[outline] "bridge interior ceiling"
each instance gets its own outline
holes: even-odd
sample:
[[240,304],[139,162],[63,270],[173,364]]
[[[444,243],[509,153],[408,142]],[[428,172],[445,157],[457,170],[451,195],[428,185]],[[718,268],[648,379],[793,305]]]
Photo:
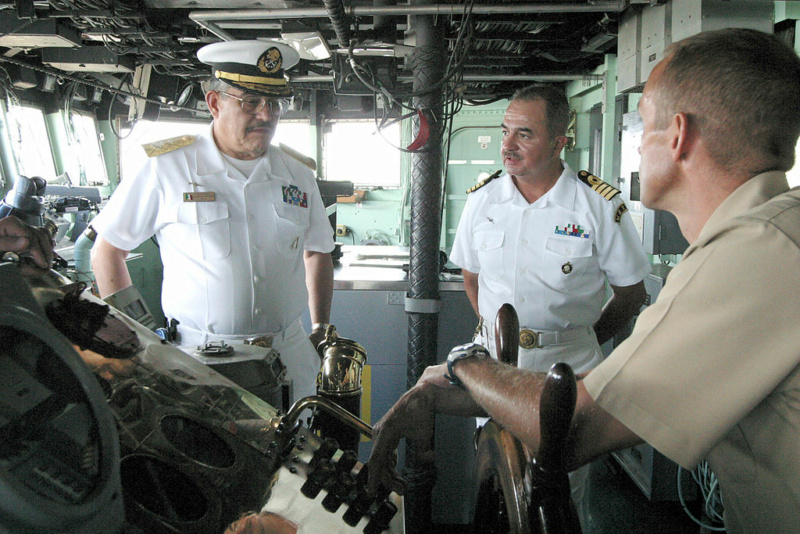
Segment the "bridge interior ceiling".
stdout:
[[632,7],[630,1],[566,0],[542,2],[518,0],[453,2],[448,0],[414,6],[386,0],[370,2],[342,0],[263,0],[256,2],[209,0],[21,0],[0,2],[0,80],[4,89],[50,92],[75,84],[141,94],[136,70],[148,69],[147,98],[154,102],[177,103],[186,86],[194,86],[210,72],[195,55],[200,46],[218,41],[262,38],[281,39],[299,49],[302,61],[288,72],[297,95],[316,90],[342,96],[371,96],[377,91],[401,100],[411,95],[419,16],[433,16],[442,33],[447,52],[444,90],[453,97],[472,102],[488,102],[509,96],[516,88],[537,81],[557,83],[586,76],[603,63],[604,54],[616,50],[618,24],[623,11]]

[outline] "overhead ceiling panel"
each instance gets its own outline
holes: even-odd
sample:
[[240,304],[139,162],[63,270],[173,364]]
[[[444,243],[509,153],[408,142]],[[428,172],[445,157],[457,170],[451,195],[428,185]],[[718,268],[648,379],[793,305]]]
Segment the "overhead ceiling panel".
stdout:
[[79,49],[46,48],[42,50],[42,62],[54,68],[69,72],[91,72],[114,73],[133,73],[135,69],[135,64],[132,57],[116,54],[101,46],[96,46]]
[[12,11],[0,11],[0,46],[27,49],[50,47],[76,47],[80,45],[81,41],[78,33],[53,19],[25,21],[16,18]]

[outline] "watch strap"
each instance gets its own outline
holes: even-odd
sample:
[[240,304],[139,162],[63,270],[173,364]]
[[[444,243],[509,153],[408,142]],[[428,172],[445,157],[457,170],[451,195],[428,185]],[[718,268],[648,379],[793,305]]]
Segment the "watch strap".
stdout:
[[451,385],[464,389],[465,387],[458,377],[454,374],[453,369],[455,363],[459,361],[459,359],[451,360],[448,359],[447,364],[447,372],[443,376],[448,379]]

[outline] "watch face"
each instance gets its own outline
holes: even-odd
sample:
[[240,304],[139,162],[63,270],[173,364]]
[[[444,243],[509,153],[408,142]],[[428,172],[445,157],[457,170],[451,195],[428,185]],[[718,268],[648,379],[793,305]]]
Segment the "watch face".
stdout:
[[450,352],[448,356],[448,361],[453,361],[469,357],[490,357],[489,353],[486,348],[479,344],[475,343],[466,344],[454,347]]

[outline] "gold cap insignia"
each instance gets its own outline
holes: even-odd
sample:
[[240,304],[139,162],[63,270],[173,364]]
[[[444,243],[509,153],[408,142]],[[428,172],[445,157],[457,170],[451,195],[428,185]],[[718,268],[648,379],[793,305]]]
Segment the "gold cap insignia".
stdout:
[[259,70],[266,73],[273,74],[280,70],[282,65],[282,56],[280,50],[275,47],[271,47],[262,54],[258,59],[257,66]]

